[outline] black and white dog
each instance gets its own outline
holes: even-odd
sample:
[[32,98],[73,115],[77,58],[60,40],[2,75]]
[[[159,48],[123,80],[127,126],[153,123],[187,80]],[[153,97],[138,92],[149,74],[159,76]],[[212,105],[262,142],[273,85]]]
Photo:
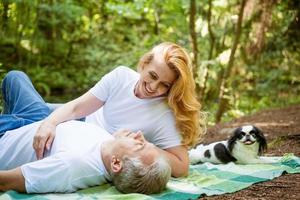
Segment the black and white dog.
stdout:
[[195,148],[189,151],[189,155],[190,163],[193,164],[208,162],[216,164],[226,163],[233,162],[240,164],[242,164],[267,163],[263,159],[259,157],[267,147],[267,143],[265,138],[261,130],[256,127],[252,125],[247,125],[235,129],[233,135],[226,141],[221,141],[213,143],[206,145],[200,145]]

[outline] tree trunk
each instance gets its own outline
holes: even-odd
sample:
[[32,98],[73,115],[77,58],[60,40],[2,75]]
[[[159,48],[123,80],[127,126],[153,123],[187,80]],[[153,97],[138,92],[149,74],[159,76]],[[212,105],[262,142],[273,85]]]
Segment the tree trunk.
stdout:
[[108,15],[105,6],[106,8],[106,0],[101,0],[100,2],[100,6],[99,10],[100,8],[101,20],[100,24],[101,30],[101,32],[102,30],[104,34],[107,33],[107,29],[106,24],[109,19],[108,18],[109,16]]
[[207,15],[208,19],[208,29],[211,43],[210,44],[210,48],[208,60],[211,60],[213,56],[214,47],[215,41],[215,36],[212,29],[211,22],[212,4],[212,0],[209,0],[209,4],[208,17]]
[[160,10],[156,8],[155,7],[154,14],[154,20],[155,18],[154,23],[154,25],[153,30],[155,35],[159,35],[159,30],[160,16]]
[[[212,4],[212,0],[209,0],[209,8],[207,18],[208,22],[208,28],[210,40],[210,48],[209,53],[208,60],[211,60],[213,57],[213,53],[215,45],[215,36],[212,29],[211,24],[211,16]],[[206,88],[206,84],[208,79],[208,69],[210,66],[210,64],[206,65],[208,66],[203,66],[207,69],[202,71],[205,73],[203,77],[202,83],[199,87],[199,101],[202,102],[203,102]]]
[[269,28],[271,24],[272,20],[272,12],[273,6],[276,2],[276,0],[270,0],[266,1],[264,0],[260,0],[259,5],[260,3],[261,13],[259,22],[255,27],[255,42],[254,40],[248,49],[248,53],[251,55],[256,56],[263,50],[265,43],[265,35]]
[[[195,21],[196,15],[196,1],[194,0],[190,0],[190,9],[189,24],[190,34],[192,46],[192,68],[194,78],[195,80],[198,76],[198,53],[197,38],[197,34],[195,29],[195,25],[196,19]],[[196,92],[198,101],[201,102],[200,89],[200,87],[198,83],[196,83]]]
[[189,25],[190,33],[192,45],[193,54],[192,58],[193,68],[194,77],[197,77],[197,70],[198,62],[197,58],[198,54],[197,41],[197,36],[195,28],[195,24],[196,8],[196,1],[194,0],[190,0],[190,8]]
[[8,0],[3,0],[3,11],[2,18],[3,22],[2,27],[5,32],[8,26],[8,16],[9,4]]
[[15,31],[15,35],[14,37],[16,38],[15,43],[15,45],[17,48],[16,54],[18,59],[18,63],[22,66],[23,66],[22,46],[20,45],[22,38],[22,32],[23,30],[19,27],[23,27],[22,26],[23,10],[24,6],[20,5],[24,2],[17,2],[16,5],[16,21],[14,29],[15,27],[14,33]]
[[300,2],[296,2],[296,1],[294,2],[290,2],[289,7],[289,9],[294,10],[296,10],[296,14],[295,14],[294,18],[289,25],[288,28],[283,35],[285,37],[291,38],[288,41],[290,45],[296,44],[295,43],[295,41],[299,41],[300,39],[300,28],[299,30],[300,24]]
[[238,17],[237,27],[235,35],[236,35],[232,48],[231,47],[231,52],[228,64],[226,69],[225,70],[221,83],[221,85],[219,89],[219,107],[216,113],[215,120],[217,123],[220,122],[221,119],[223,114],[227,109],[228,102],[228,98],[226,98],[226,93],[228,92],[229,80],[231,73],[234,61],[234,57],[239,41],[239,40],[241,33],[242,23],[244,10],[245,4],[247,0],[242,0],[242,1]]

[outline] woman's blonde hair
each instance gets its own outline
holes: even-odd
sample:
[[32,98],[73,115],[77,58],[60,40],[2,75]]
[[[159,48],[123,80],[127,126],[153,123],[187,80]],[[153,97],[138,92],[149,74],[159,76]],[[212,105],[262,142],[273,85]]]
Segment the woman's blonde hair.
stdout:
[[206,131],[205,126],[205,120],[204,115],[200,112],[201,106],[196,97],[195,86],[195,82],[193,77],[191,63],[190,58],[188,54],[185,49],[174,43],[164,42],[154,47],[150,52],[149,52],[144,55],[140,60],[138,66],[138,70],[142,70],[144,66],[150,63],[153,58],[155,58],[156,53],[162,54],[166,63],[171,69],[175,70],[179,77],[176,79],[168,93],[167,101],[169,106],[172,110],[175,116],[176,121],[176,125],[180,132],[182,137],[182,145],[192,147],[201,141],[202,138]]

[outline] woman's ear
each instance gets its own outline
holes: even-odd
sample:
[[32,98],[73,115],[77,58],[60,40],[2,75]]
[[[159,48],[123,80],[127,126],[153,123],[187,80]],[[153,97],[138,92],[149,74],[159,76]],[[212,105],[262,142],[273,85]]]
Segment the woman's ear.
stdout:
[[122,168],[122,164],[123,164],[121,160],[119,159],[114,155],[113,154],[111,161],[111,170],[114,174],[115,173],[121,172]]

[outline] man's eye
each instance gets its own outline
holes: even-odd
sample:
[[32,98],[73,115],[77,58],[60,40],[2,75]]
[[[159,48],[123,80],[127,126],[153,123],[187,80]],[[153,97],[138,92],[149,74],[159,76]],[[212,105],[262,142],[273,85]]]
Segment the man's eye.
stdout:
[[140,146],[144,146],[145,144],[145,142],[140,141],[139,144]]

